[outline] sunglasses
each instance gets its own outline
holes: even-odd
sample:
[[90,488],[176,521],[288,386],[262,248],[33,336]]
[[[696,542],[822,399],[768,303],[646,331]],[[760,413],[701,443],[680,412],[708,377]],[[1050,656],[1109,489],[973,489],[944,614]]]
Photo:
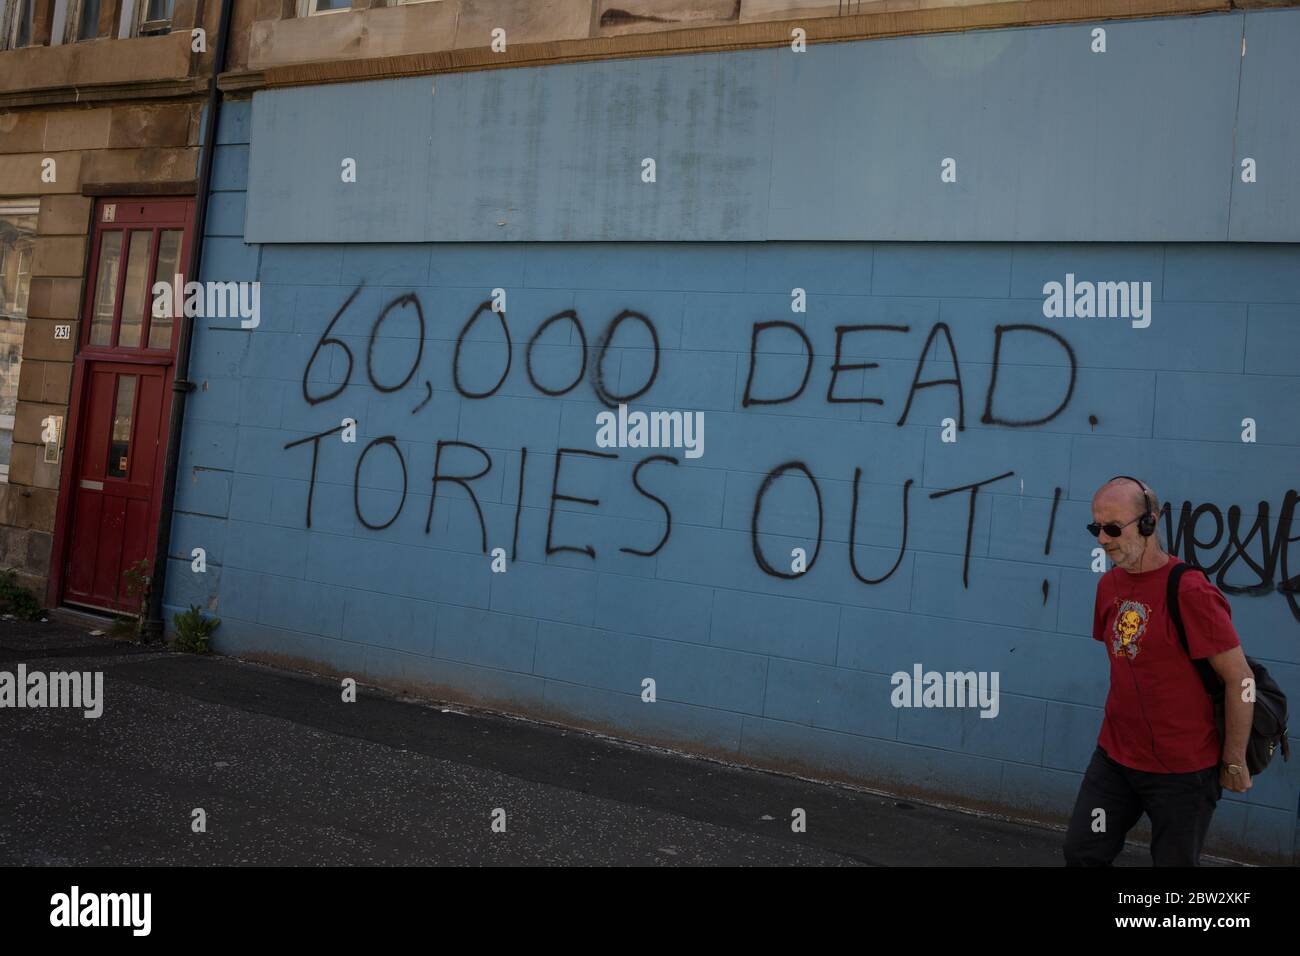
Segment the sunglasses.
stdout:
[[1096,538],[1103,529],[1109,537],[1116,538],[1121,536],[1123,529],[1141,519],[1142,515],[1140,515],[1122,525],[1113,522],[1104,524],[1094,522],[1087,524],[1087,529],[1090,536]]

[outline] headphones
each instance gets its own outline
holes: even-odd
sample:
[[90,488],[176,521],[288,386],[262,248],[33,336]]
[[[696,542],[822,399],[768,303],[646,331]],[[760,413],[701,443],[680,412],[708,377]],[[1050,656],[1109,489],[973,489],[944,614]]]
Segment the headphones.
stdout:
[[1145,485],[1137,479],[1126,475],[1117,475],[1110,480],[1124,479],[1132,481],[1142,489],[1143,493],[1145,511],[1138,521],[1137,528],[1139,535],[1145,538],[1153,535],[1156,529],[1158,518],[1153,510],[1151,500]]

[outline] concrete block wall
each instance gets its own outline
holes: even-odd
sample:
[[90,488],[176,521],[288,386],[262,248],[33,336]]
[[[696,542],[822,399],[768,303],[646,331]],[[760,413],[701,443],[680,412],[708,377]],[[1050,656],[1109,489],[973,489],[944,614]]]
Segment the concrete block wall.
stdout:
[[[1067,814],[1101,722],[1107,675],[1104,649],[1089,638],[1095,580],[1086,524],[1092,491],[1115,472],[1143,475],[1173,508],[1161,534],[1173,538],[1184,505],[1201,509],[1179,548],[1234,586],[1264,585],[1262,594],[1232,593],[1233,616],[1248,648],[1300,700],[1300,610],[1277,586],[1288,572],[1282,557],[1266,562],[1258,535],[1243,546],[1261,574],[1213,534],[1216,517],[1240,507],[1239,541],[1267,506],[1266,534],[1286,552],[1300,473],[1300,435],[1294,419],[1300,337],[1300,246],[1267,244],[621,243],[244,244],[249,128],[248,104],[228,103],[222,119],[202,278],[261,282],[261,325],[247,332],[230,320],[204,320],[196,333],[166,598],[169,614],[195,603],[219,615],[218,650],[327,668],[345,675],[744,761],[1054,821]],[[1244,799],[1228,795],[1216,817],[1213,846],[1279,862],[1294,859],[1300,762],[1272,767]],[[704,455],[688,459],[681,448],[598,448],[596,370],[607,396],[637,393],[654,370],[654,327],[659,371],[631,408],[703,412]],[[1042,285],[1070,272],[1080,280],[1151,280],[1152,324],[1140,330],[1124,319],[1045,318]],[[1000,672],[1001,713],[892,707],[890,674],[918,663],[927,670]],[[879,403],[828,402],[838,326],[905,326],[844,335],[840,365],[832,394]],[[781,404],[745,404],[749,398],[781,398],[797,389],[805,365],[801,334],[815,353],[803,393]],[[793,579],[763,572],[759,558],[788,575],[794,547],[816,561]],[[486,310],[464,327],[497,287],[507,295],[504,320]],[[755,504],[769,474],[797,462],[766,488],[755,531]],[[955,444],[942,441],[944,418],[962,423]],[[807,290],[807,312],[791,312],[792,288]],[[762,333],[751,359],[755,322],[792,323]],[[1257,442],[1240,440],[1245,417],[1256,419]],[[605,343],[611,321],[630,309],[634,315]],[[196,547],[206,549],[206,573],[190,569]],[[494,548],[509,558],[504,574],[491,571]],[[356,443],[332,430],[354,418]],[[644,679],[655,680],[656,702],[643,702]],[[464,487],[432,477],[476,474]]]

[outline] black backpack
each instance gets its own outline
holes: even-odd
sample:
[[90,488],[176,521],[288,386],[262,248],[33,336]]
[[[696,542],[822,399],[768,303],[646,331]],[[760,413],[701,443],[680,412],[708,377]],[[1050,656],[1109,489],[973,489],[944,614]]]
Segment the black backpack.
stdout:
[[[1246,747],[1247,768],[1252,776],[1261,772],[1269,763],[1276,749],[1280,746],[1284,760],[1289,760],[1289,744],[1287,738],[1287,699],[1264,666],[1248,656],[1247,663],[1253,672],[1255,681],[1255,696],[1252,725]],[[1215,718],[1222,742],[1225,734],[1224,701],[1224,682],[1205,659],[1192,659],[1201,679],[1213,702]],[[1170,570],[1167,588],[1167,605],[1184,651],[1191,657],[1178,599],[1179,582],[1183,573],[1194,570],[1204,574],[1203,570],[1181,562]]]

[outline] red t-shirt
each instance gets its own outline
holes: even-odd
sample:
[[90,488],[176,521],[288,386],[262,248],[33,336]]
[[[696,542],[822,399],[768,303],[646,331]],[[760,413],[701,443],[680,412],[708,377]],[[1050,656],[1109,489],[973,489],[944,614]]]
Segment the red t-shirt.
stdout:
[[[1106,645],[1110,662],[1110,688],[1098,743],[1111,758],[1130,769],[1156,773],[1192,773],[1220,763],[1221,745],[1210,699],[1194,665],[1181,646],[1175,625],[1166,608],[1166,590],[1169,572],[1182,561],[1171,557],[1162,568],[1134,574],[1114,566],[1097,584],[1093,637]],[[1207,658],[1240,645],[1227,600],[1200,572],[1188,572],[1180,579],[1179,603],[1192,658]]]

